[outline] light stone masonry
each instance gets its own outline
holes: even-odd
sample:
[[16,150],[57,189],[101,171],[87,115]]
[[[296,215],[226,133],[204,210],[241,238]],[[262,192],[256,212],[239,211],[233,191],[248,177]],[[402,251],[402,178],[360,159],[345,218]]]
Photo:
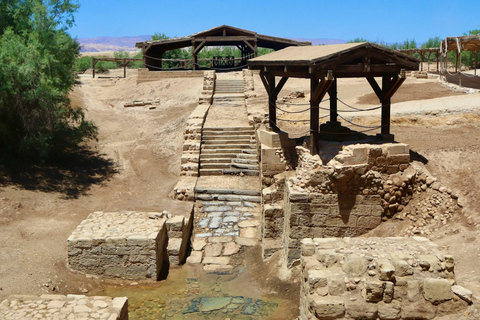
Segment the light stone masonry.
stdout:
[[415,319],[424,320],[447,316],[451,319],[464,313],[471,300],[471,292],[455,283],[453,257],[434,243],[425,238],[418,237],[408,238],[306,238],[301,241],[302,254],[301,261],[302,268],[300,309],[302,320],[311,319],[365,319],[378,320]]
[[125,212],[95,212],[90,214],[74,231],[67,241],[68,253],[68,265],[70,269],[88,274],[114,278],[139,279],[150,278],[156,280],[162,267],[167,234],[165,224],[167,220],[164,213],[124,211]]
[[125,297],[119,297],[115,298],[104,296],[96,296],[88,297],[84,295],[57,295],[45,294],[40,296],[26,295],[14,295],[0,303],[0,319],[5,320],[31,320],[38,319],[61,320],[67,319],[70,320],[95,319],[114,320],[128,320],[128,299]]

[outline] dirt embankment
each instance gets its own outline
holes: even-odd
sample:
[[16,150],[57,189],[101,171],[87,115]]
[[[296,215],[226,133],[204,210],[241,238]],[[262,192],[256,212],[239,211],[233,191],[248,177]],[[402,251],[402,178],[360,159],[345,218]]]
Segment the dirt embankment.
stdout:
[[[101,281],[74,274],[66,269],[66,240],[77,225],[90,213],[97,210],[110,211],[128,210],[169,211],[182,210],[182,206],[167,197],[174,186],[180,173],[180,159],[185,121],[197,103],[202,87],[202,78],[164,80],[136,85],[136,76],[131,76],[126,79],[111,78],[93,79],[86,76],[79,79],[79,83],[72,94],[73,103],[84,105],[87,109],[87,117],[95,122],[99,129],[98,143],[91,143],[90,150],[46,167],[33,167],[21,172],[3,172],[0,189],[0,300],[12,294],[73,293],[100,286]],[[144,100],[159,100],[154,109],[147,107],[123,108],[124,104],[135,99]]]

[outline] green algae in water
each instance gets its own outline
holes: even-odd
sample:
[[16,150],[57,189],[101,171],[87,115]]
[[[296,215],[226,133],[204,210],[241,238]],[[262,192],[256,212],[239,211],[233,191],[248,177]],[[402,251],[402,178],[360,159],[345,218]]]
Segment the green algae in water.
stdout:
[[255,289],[255,284],[247,283],[245,276],[227,276],[204,274],[201,270],[183,267],[171,270],[168,279],[157,283],[150,283],[142,285],[123,287],[110,287],[100,294],[112,296],[127,296],[129,300],[129,320],[169,319],[190,319],[194,320],[219,319],[223,320],[227,318],[244,320],[251,319],[281,319],[282,312],[277,308],[282,301],[284,305],[289,305],[288,301],[283,300],[273,297],[262,295],[261,290]]

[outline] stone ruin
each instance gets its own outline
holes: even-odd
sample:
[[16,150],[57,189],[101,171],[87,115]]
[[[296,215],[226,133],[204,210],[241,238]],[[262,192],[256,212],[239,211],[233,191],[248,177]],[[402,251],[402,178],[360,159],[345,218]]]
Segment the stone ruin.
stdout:
[[452,319],[455,314],[463,313],[468,305],[472,303],[472,292],[456,284],[454,274],[454,258],[425,237],[407,238],[306,238],[302,240],[301,266],[302,270],[300,310],[302,319],[363,319],[382,320],[407,319],[426,320],[441,316],[450,315]]
[[68,267],[72,270],[87,274],[112,278],[135,279],[151,279],[158,280],[162,278],[162,271],[168,268],[169,264],[181,264],[186,258],[186,253],[192,226],[192,220],[190,215],[186,216],[180,215],[172,217],[167,213],[149,212],[129,212],[95,212],[89,215],[74,231],[67,241],[68,255]]
[[106,296],[102,296],[88,297],[84,295],[60,295],[44,294],[40,296],[28,295],[12,295],[0,304],[0,319],[5,320],[36,319],[62,320],[67,319],[94,319],[117,320],[128,320],[128,300],[124,297],[120,297],[114,298]]

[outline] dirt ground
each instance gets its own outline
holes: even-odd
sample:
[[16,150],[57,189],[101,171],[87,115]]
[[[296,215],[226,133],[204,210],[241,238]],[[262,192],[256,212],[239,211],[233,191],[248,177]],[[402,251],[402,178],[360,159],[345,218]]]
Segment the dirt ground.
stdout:
[[[0,301],[11,294],[74,293],[100,290],[108,281],[90,278],[70,272],[66,267],[66,239],[80,222],[90,213],[97,210],[139,210],[180,212],[183,208],[180,202],[175,202],[168,197],[178,178],[180,170],[180,159],[185,121],[196,105],[202,86],[202,79],[170,79],[136,85],[135,73],[131,70],[127,79],[108,78],[92,79],[88,76],[82,76],[72,96],[74,101],[87,107],[87,117],[95,122],[99,129],[99,141],[90,145],[92,151],[77,159],[72,159],[51,168],[28,168],[27,174],[7,172],[2,173],[0,192]],[[408,79],[401,92],[408,97],[392,107],[394,116],[392,130],[397,141],[408,143],[412,149],[428,159],[427,168],[446,185],[458,194],[464,211],[449,224],[437,230],[431,237],[437,244],[447,246],[456,259],[456,274],[458,282],[473,291],[476,297],[480,297],[480,239],[477,232],[480,221],[480,152],[479,148],[480,126],[480,94],[454,94],[431,80]],[[350,79],[339,81],[339,97],[348,104],[365,108],[372,90],[366,81]],[[287,96],[291,91],[302,90],[306,93],[305,99],[296,99],[295,104],[308,102],[308,81],[290,79],[278,97]],[[160,99],[159,103],[147,107],[124,108],[123,104],[136,100]],[[385,235],[396,235],[395,220],[383,224],[379,232]],[[265,95],[261,82],[255,77],[256,93]],[[368,123],[377,116],[372,113],[368,118],[355,118],[361,123]],[[290,129],[301,130],[301,126],[291,125]]]

